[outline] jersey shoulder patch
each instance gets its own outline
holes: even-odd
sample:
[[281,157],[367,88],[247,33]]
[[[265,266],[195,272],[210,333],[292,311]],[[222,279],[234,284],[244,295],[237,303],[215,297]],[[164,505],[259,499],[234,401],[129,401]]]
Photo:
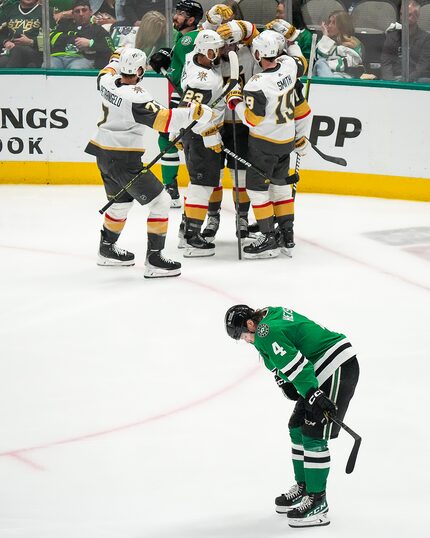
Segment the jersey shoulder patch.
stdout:
[[260,322],[257,328],[257,334],[260,338],[264,338],[265,337],[269,334],[270,330],[270,328],[268,324]]
[[180,43],[181,41],[182,46],[188,46],[192,44],[193,40],[194,39],[190,36],[186,35],[185,36],[181,38]]

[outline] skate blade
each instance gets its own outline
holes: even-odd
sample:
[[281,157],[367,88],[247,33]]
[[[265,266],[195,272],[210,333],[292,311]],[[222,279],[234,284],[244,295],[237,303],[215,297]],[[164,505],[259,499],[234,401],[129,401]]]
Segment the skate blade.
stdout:
[[256,254],[248,253],[244,252],[243,254],[245,259],[263,259],[274,258],[278,257],[280,253],[279,249],[272,249],[274,250],[270,250],[260,253]]
[[282,247],[281,249],[281,253],[290,258],[292,258],[292,254],[291,249],[285,248],[287,247]]
[[177,248],[180,249],[184,249],[186,246],[186,242],[184,238],[180,238]]
[[147,269],[145,269],[144,276],[144,278],[163,278],[180,276],[181,274],[181,268],[174,270]]
[[325,526],[330,524],[330,520],[327,512],[322,514],[316,515],[309,518],[302,518],[304,519],[299,518],[295,519],[291,518],[288,522],[289,526],[293,528],[311,527],[318,526]]
[[283,506],[279,506],[275,505],[275,511],[279,514],[285,514],[292,510],[292,509],[297,507],[301,503],[295,503],[297,504],[290,506],[292,507]]
[[215,255],[215,249],[197,249],[186,247],[184,247],[184,251],[183,255],[185,258],[204,257],[209,257]]
[[97,264],[99,266],[132,266],[136,265],[134,260],[124,261],[115,260],[106,258],[99,256],[98,255]]

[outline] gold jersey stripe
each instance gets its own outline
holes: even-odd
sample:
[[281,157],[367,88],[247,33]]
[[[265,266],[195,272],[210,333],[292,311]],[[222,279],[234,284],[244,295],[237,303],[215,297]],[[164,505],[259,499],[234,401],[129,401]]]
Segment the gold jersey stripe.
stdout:
[[126,221],[126,219],[122,220],[114,220],[110,219],[108,215],[105,214],[104,223],[104,227],[110,231],[114,232],[115,233],[120,233],[123,229],[125,225]]
[[254,126],[256,126],[260,124],[264,119],[264,118],[265,117],[256,115],[253,111],[248,108],[246,108],[244,114],[246,119],[248,123]]
[[294,213],[294,202],[291,200],[287,200],[287,201],[275,203],[274,206],[274,212],[276,217],[280,217],[288,215],[293,215]]
[[154,220],[148,219],[147,224],[147,231],[148,233],[165,235],[167,233],[168,225],[168,221],[167,219],[159,220]]
[[169,109],[163,109],[158,112],[153,124],[153,129],[154,129],[160,132],[167,132],[167,129],[170,122],[172,111]]
[[253,209],[256,220],[261,220],[269,218],[274,216],[274,210],[273,205],[274,204],[270,203],[262,206],[253,206]]
[[267,141],[272,143],[279,144],[286,144],[290,143],[294,141],[294,138],[292,138],[285,140],[279,140],[273,139],[259,135],[250,132],[249,134],[251,137]]
[[186,217],[191,219],[198,220],[203,222],[205,219],[207,212],[208,208],[207,206],[195,205],[187,205],[186,203],[185,207],[185,211]]
[[294,111],[294,118],[297,119],[297,118],[306,116],[310,111],[311,110],[307,101],[303,101],[305,102],[299,104],[295,106]]

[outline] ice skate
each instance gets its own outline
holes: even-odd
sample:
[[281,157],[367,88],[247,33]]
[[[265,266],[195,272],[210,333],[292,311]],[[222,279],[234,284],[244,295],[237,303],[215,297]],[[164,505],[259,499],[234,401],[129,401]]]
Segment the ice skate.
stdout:
[[305,487],[305,483],[301,482],[295,484],[290,488],[288,492],[282,494],[275,499],[275,509],[277,513],[285,513],[298,506],[301,502],[303,498],[306,494]]
[[145,264],[144,278],[154,278],[173,277],[181,275],[181,264],[172,260],[166,258],[162,255],[161,251],[150,251],[148,255]]
[[104,266],[133,266],[135,263],[134,258],[135,258],[134,254],[124,249],[119,248],[116,243],[111,243],[106,240],[104,233],[102,229],[98,256],[97,265]]
[[215,245],[205,240],[200,233],[194,232],[196,233],[189,233],[185,234],[184,239],[185,240],[183,257],[204,257],[213,256],[215,253]]
[[207,242],[212,243],[219,228],[220,221],[220,217],[219,213],[215,215],[208,215],[207,224],[203,231],[201,235]]
[[297,507],[294,508],[287,513],[288,521],[289,526],[294,528],[318,526],[324,526],[329,524],[330,520],[328,514],[328,505],[327,505],[325,492],[319,493],[311,493],[303,497],[301,504]]
[[167,191],[171,198],[170,207],[173,208],[179,208],[181,207],[181,203],[180,196],[176,179],[171,183],[165,185],[165,190]]
[[260,259],[273,258],[279,256],[280,250],[277,243],[274,232],[271,232],[266,234],[262,234],[259,238],[249,245],[244,247],[243,251],[245,259]]

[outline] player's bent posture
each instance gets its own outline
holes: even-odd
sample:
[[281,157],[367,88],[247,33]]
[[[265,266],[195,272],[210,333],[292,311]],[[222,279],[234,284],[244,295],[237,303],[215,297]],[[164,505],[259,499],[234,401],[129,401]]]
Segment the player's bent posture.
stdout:
[[298,46],[293,44],[288,46],[287,55],[279,56],[279,34],[271,30],[265,30],[252,41],[251,50],[263,71],[252,76],[243,89],[243,95],[239,88],[233,89],[227,97],[229,108],[234,108],[242,122],[249,127],[249,142],[248,157],[250,161],[258,165],[272,180],[263,178],[251,169],[246,170],[246,188],[250,198],[260,231],[263,235],[250,245],[244,247],[244,257],[249,258],[266,258],[278,256],[280,252],[274,229],[274,217],[276,217],[284,243],[294,246],[292,235],[294,213],[291,186],[286,184],[286,179],[289,175],[290,155],[296,148],[300,151],[307,143],[304,133],[310,118],[309,107],[306,114],[302,111],[303,118],[299,125],[295,118],[297,113],[295,84],[298,78],[303,75],[307,67],[307,63]]
[[180,274],[181,264],[165,258],[161,253],[164,248],[168,224],[168,213],[170,205],[170,198],[160,182],[151,171],[142,170],[141,158],[145,150],[142,146],[146,126],[165,133],[170,129],[177,131],[195,121],[204,126],[212,117],[212,111],[207,107],[198,103],[191,103],[189,108],[171,110],[165,108],[154,100],[141,81],[146,67],[146,54],[138,49],[126,48],[120,54],[115,54],[108,65],[100,74],[98,83],[102,102],[103,116],[99,123],[97,132],[88,144],[85,151],[90,154],[95,155],[108,199],[112,198],[133,179],[133,182],[108,210],[105,215],[99,250],[98,265],[134,265],[134,254],[118,247],[116,243],[125,225],[128,212],[131,208],[134,200],[149,207],[149,215],[147,221],[148,242],[144,276],[148,278],[175,276]]
[[[183,137],[183,144],[186,164],[189,172],[190,180],[184,205],[185,220],[184,225],[184,243],[179,245],[184,247],[184,257],[199,257],[215,255],[215,245],[205,240],[201,234],[201,228],[206,216],[210,197],[215,188],[219,187],[222,165],[222,139],[219,131],[223,123],[225,107],[225,102],[223,98],[213,110],[212,120],[206,125],[198,125]],[[198,102],[210,105],[219,98],[223,90],[223,79],[220,64],[220,51],[225,45],[224,41],[214,30],[202,30],[196,38],[194,51],[187,55],[182,79],[183,97],[179,107],[185,106],[191,102]]]
[[266,367],[274,374],[277,383],[288,398],[297,401],[289,421],[289,429],[292,445],[292,460],[296,484],[287,492],[275,499],[276,512],[286,513],[290,527],[329,525],[326,485],[330,467],[330,455],[327,443],[328,439],[338,437],[339,427],[330,420],[331,415],[343,420],[358,381],[359,367],[355,352],[346,336],[329,330],[293,310],[280,307],[271,307],[255,310],[246,305],[235,305],[228,310],[225,317],[225,325],[228,335],[236,340],[243,340],[253,345],[263,359]]

